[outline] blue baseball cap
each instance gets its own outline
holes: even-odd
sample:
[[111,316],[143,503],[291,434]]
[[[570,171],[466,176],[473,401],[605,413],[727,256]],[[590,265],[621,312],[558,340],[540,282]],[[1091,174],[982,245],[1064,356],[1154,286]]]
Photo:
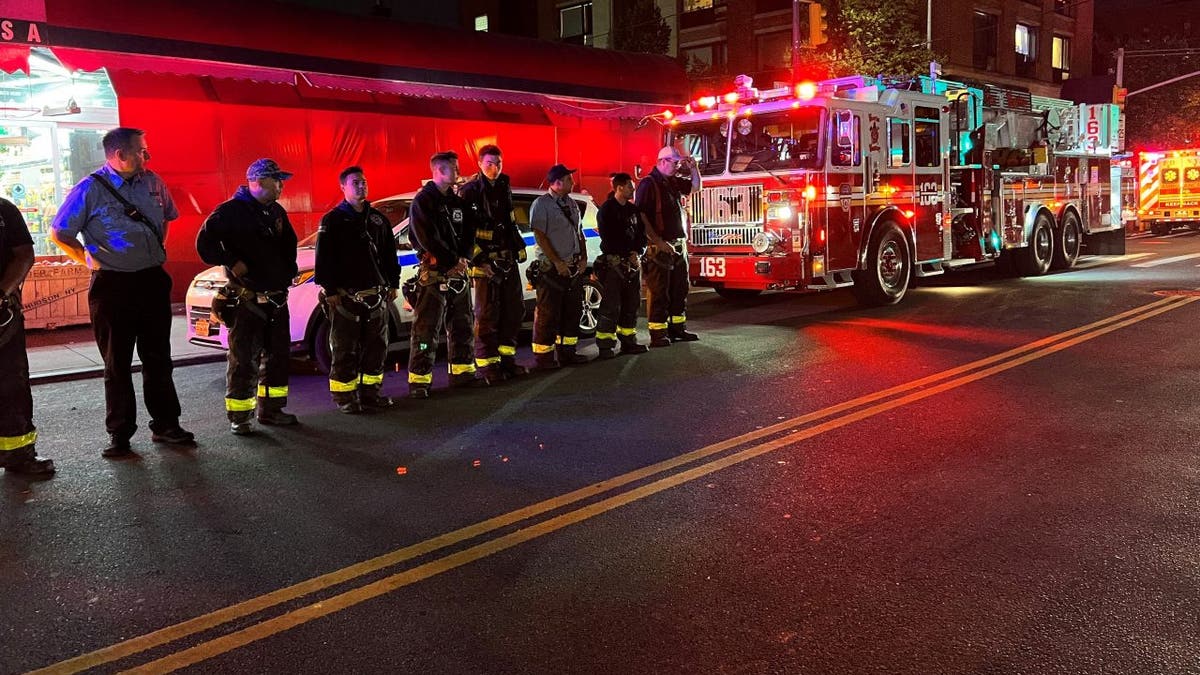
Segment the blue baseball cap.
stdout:
[[253,162],[247,169],[246,176],[248,180],[257,180],[264,177],[280,180],[286,180],[292,177],[294,173],[283,171],[275,160],[268,158],[262,158]]

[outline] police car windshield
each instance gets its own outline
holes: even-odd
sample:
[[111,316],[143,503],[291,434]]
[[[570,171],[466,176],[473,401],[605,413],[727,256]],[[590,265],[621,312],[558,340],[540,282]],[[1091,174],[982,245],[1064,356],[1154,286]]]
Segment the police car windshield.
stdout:
[[673,141],[677,140],[696,162],[701,175],[718,175],[724,172],[728,123],[724,117],[718,120],[682,124],[673,130]]
[[730,171],[734,173],[771,171],[793,169],[815,169],[821,167],[819,135],[824,110],[816,107],[803,107],[739,118],[733,121],[733,136],[730,157]]
[[[385,215],[388,219],[393,229],[407,217],[409,208],[412,200],[408,198],[390,198],[376,202],[372,202],[372,206]],[[315,247],[317,238],[317,232],[313,232],[298,242],[298,247]]]

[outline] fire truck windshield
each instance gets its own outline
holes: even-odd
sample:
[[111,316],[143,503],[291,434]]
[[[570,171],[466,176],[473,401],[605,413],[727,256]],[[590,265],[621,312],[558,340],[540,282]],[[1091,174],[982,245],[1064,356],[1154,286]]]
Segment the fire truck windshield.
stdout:
[[821,167],[823,159],[820,150],[820,138],[824,109],[816,107],[801,107],[783,111],[757,114],[733,120],[734,131],[730,156],[730,172],[735,173],[792,169],[815,169]]
[[728,131],[728,120],[723,117],[717,120],[681,124],[673,130],[673,141],[679,142],[689,155],[695,159],[700,173],[706,176],[724,173],[726,153],[726,142]]

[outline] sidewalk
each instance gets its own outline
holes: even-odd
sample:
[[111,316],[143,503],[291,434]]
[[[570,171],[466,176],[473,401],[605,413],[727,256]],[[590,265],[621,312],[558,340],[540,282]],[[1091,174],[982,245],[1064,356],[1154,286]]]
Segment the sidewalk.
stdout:
[[[89,325],[50,330],[34,329],[26,330],[31,383],[38,384],[103,376],[103,362]],[[171,342],[173,363],[177,366],[225,360],[225,351],[214,348],[194,345],[187,341],[187,317],[176,313],[173,317]],[[140,361],[135,351],[133,362],[135,371],[140,369]]]

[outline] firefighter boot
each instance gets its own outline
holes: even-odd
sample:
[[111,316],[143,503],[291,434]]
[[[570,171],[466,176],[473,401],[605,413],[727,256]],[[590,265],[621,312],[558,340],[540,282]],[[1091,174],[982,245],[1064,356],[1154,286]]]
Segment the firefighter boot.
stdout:
[[491,382],[485,377],[480,377],[474,372],[469,372],[450,376],[449,385],[452,389],[477,388],[490,386]]
[[235,415],[231,414],[229,417],[230,423],[230,432],[235,435],[243,436],[253,434],[253,427],[251,422],[252,416],[250,412],[246,412]]
[[286,412],[282,409],[285,403],[284,399],[278,398],[261,398],[259,401],[257,420],[262,424],[272,426],[288,426],[298,424],[298,418],[294,415]]
[[650,329],[650,340],[649,347],[652,348],[668,347],[673,343],[668,336],[666,330],[662,329]]
[[33,476],[49,476],[55,473],[55,467],[52,460],[37,456],[33,445],[20,449],[0,453],[0,465],[8,472]]
[[430,386],[426,384],[410,383],[408,398],[422,400],[430,398]]
[[555,370],[561,368],[561,364],[556,357],[554,351],[535,355],[535,369],[544,371]]
[[669,338],[671,342],[687,342],[698,341],[699,337],[696,333],[690,332],[685,329],[686,324],[672,324],[669,331]]
[[574,345],[564,345],[558,347],[558,359],[561,364],[566,365],[579,365],[586,364],[589,359],[582,354],[578,354]]
[[501,375],[507,379],[524,376],[530,374],[530,369],[516,362],[516,358],[502,356],[499,368]]
[[372,412],[376,412],[391,409],[396,405],[396,401],[392,397],[380,395],[377,391],[372,392],[365,390],[361,392],[359,402],[362,410]]
[[624,336],[620,341],[621,348],[619,353],[622,355],[633,355],[646,353],[650,349],[646,346],[638,343],[633,335],[626,338]]

